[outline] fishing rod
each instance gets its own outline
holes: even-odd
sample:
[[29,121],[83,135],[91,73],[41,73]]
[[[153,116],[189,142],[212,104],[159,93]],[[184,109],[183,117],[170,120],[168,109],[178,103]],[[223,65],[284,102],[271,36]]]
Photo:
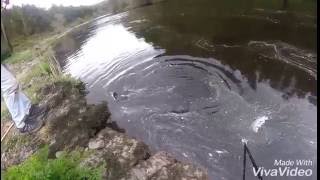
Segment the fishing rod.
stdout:
[[[243,162],[243,180],[245,180],[246,168],[246,156],[248,153],[251,162],[256,172],[257,170],[258,172],[258,167],[249,149],[247,145],[248,140],[244,139],[242,139],[242,142],[244,147]],[[263,180],[261,175],[258,173],[257,177],[259,180]]]

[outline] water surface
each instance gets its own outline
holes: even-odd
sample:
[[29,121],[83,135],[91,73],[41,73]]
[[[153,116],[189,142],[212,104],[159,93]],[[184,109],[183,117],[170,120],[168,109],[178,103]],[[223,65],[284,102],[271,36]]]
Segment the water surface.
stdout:
[[[316,179],[316,155],[317,79],[316,28],[315,1],[288,1],[288,5],[280,1],[261,1],[249,0],[243,1],[173,0],[110,16],[102,16],[63,37],[55,48],[59,59],[63,66],[65,72],[84,81],[89,91],[87,98],[89,103],[97,103],[107,100],[113,119],[130,135],[144,141],[154,150],[166,150],[181,160],[195,163],[207,169],[212,179],[238,179],[242,177],[242,164],[243,152],[242,139],[247,139],[249,147],[259,166],[273,168],[274,159],[310,159],[314,161],[313,176],[305,179]],[[251,168],[247,170],[247,179],[254,179]]]

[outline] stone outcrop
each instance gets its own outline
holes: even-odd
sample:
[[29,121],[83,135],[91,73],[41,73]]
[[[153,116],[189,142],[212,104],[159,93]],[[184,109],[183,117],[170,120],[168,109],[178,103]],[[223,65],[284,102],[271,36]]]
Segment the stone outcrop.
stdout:
[[164,180],[168,179],[173,180],[173,179],[178,180],[182,179],[189,180],[194,179],[192,180],[197,180],[201,179],[202,180],[207,179],[207,177],[203,170],[196,168],[189,164],[182,163],[169,156],[166,152],[159,152],[142,162],[130,170],[127,177],[122,179],[135,180],[146,180],[150,179],[155,180]]
[[156,180],[175,179],[184,179],[188,180],[195,179],[207,179],[206,173],[201,169],[195,167],[189,164],[179,162],[175,159],[165,152],[158,152],[154,155],[150,155],[149,148],[143,143],[135,139],[129,137],[122,133],[113,130],[107,127],[99,132],[96,137],[90,140],[89,145],[89,149],[95,150],[83,163],[83,165],[94,167],[100,166],[105,163],[104,176],[105,179],[137,180],[145,180],[152,179]]

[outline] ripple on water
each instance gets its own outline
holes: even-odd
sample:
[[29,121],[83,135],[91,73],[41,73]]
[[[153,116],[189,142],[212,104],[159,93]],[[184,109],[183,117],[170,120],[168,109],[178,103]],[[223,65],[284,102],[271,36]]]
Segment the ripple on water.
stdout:
[[[292,96],[284,98],[283,93],[273,88],[267,80],[270,76],[250,80],[251,75],[240,64],[257,71],[257,76],[267,75],[264,71],[251,65],[246,55],[257,54],[265,58],[253,59],[260,65],[265,65],[259,60],[272,61],[278,60],[302,69],[316,77],[316,55],[283,42],[269,41],[240,41],[226,41],[216,42],[202,38],[197,41],[189,42],[188,35],[179,30],[179,36],[184,41],[176,41],[175,32],[168,26],[161,23],[144,29],[145,33],[159,32],[167,43],[175,41],[169,46],[157,44],[152,44],[153,40],[143,35],[133,33],[134,26],[152,22],[143,22],[134,18],[129,21],[129,27],[123,23],[118,23],[130,12],[126,12],[113,16],[99,17],[81,32],[74,41],[84,41],[79,44],[70,40],[66,47],[72,44],[80,45],[74,53],[68,54],[64,68],[65,72],[69,73],[85,82],[89,91],[88,98],[89,102],[99,102],[106,99],[113,118],[130,135],[145,141],[152,149],[165,150],[175,155],[179,159],[189,160],[207,168],[212,178],[237,179],[241,173],[242,164],[241,159],[243,152],[241,139],[245,138],[258,161],[259,165],[269,165],[271,160],[289,158],[316,158],[316,105],[310,104],[307,98]],[[167,50],[170,55],[178,52],[171,47],[176,46],[183,49],[180,53],[194,54],[183,47],[189,47],[191,42],[194,49],[221,58],[221,62],[213,58],[201,58],[181,55],[173,56],[163,56]],[[249,85],[250,81],[256,81],[255,87]],[[309,96],[310,101],[316,101],[316,97]],[[268,71],[272,66],[266,66],[264,70]],[[226,62],[230,67],[221,63]],[[200,35],[198,37],[209,37]],[[245,58],[241,57],[243,52]],[[292,84],[296,83],[294,78]],[[283,63],[273,63],[283,65]],[[231,69],[235,67],[240,69]]]
[[257,52],[262,56],[271,59],[277,59],[289,64],[297,67],[305,71],[311,75],[316,78],[317,74],[317,55],[313,53],[306,50],[302,50],[289,44],[282,42],[278,41],[274,42],[256,41],[251,41],[248,43],[248,47],[252,50]]
[[[238,161],[241,153],[241,139],[245,137],[250,142],[254,142],[257,149],[266,146],[272,146],[280,141],[285,141],[284,144],[291,144],[284,137],[288,137],[288,134],[278,134],[284,130],[292,133],[294,128],[300,127],[302,134],[309,125],[302,123],[297,113],[308,113],[306,109],[299,112],[293,109],[307,108],[307,104],[291,101],[286,103],[281,97],[281,93],[274,90],[265,83],[258,83],[256,90],[250,89],[246,79],[242,76],[240,72],[222,64],[214,59],[197,58],[189,56],[160,56],[135,66],[130,65],[130,70],[115,79],[108,85],[108,89],[117,93],[118,99],[111,103],[113,111],[120,114],[119,123],[123,119],[130,119],[130,125],[122,124],[134,135],[144,140],[154,148],[169,151],[179,158],[198,162],[207,168],[212,169],[222,177],[227,173],[221,164],[225,166],[236,166],[230,162]],[[315,141],[312,135],[305,139],[306,135],[297,141],[306,142]],[[292,123],[279,125],[280,121],[289,121]],[[309,121],[314,121],[312,114]],[[284,154],[287,152],[279,152],[278,155]],[[123,96],[127,98],[118,98]]]

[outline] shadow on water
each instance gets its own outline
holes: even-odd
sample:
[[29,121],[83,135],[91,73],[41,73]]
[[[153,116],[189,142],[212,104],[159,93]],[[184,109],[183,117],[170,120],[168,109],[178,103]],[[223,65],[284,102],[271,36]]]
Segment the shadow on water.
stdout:
[[[172,0],[114,15],[101,17],[66,35],[55,47],[58,58],[62,64],[65,72],[84,81],[90,92],[87,97],[89,103],[96,103],[107,100],[114,121],[130,135],[145,141],[154,150],[165,150],[173,154],[179,159],[193,162],[208,169],[211,179],[239,179],[242,172],[242,152],[241,138],[249,139],[249,146],[259,165],[268,168],[275,168],[273,164],[275,159],[310,159],[314,161],[312,180],[316,178],[316,156],[317,92],[316,13],[315,1],[277,0],[214,1],[210,0]],[[248,170],[248,179],[254,179],[252,172]]]

